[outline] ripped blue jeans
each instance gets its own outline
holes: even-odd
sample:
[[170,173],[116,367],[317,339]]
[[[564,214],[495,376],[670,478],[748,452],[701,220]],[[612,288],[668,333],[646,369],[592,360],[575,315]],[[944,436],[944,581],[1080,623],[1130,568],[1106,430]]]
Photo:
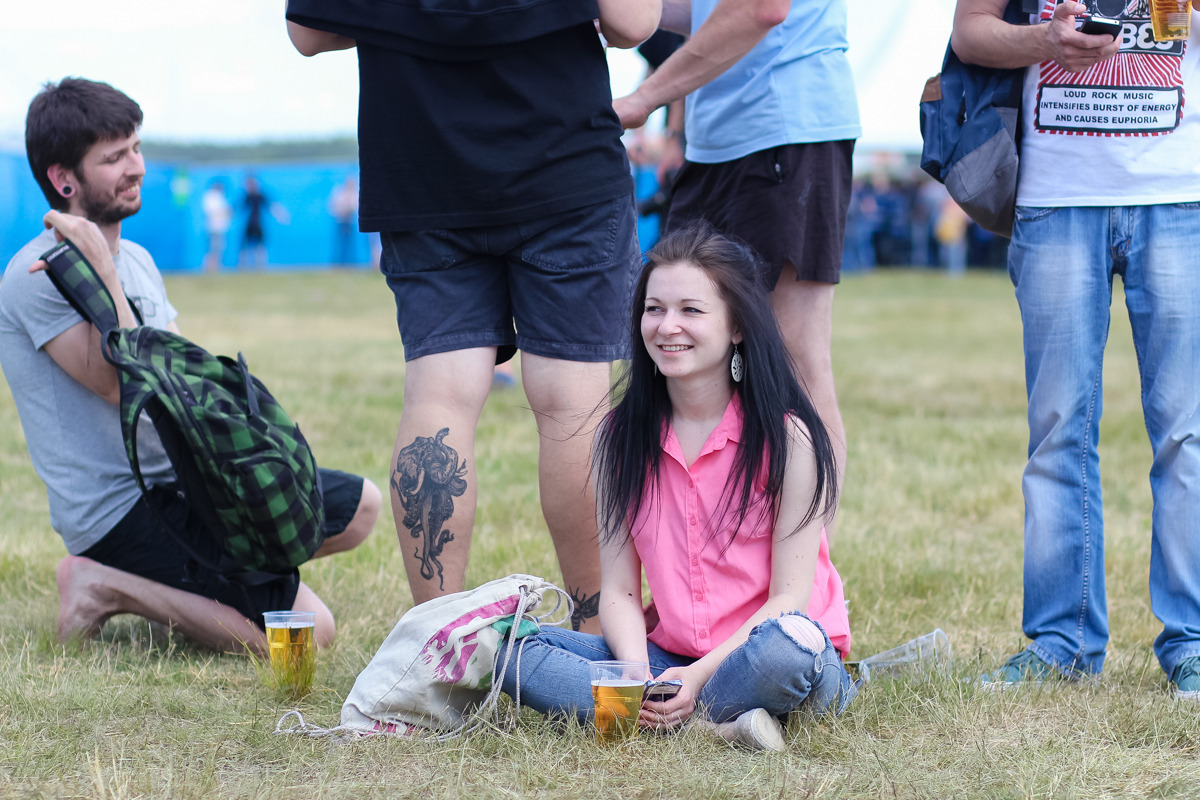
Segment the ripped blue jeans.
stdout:
[[[796,709],[813,715],[840,714],[857,693],[857,686],[844,669],[841,658],[820,626],[814,622],[825,644],[819,653],[797,640],[781,617],[764,621],[751,631],[747,641],[734,650],[718,667],[700,693],[696,703],[700,713],[715,722],[729,721],[747,710],[761,707],[779,718]],[[574,714],[582,724],[591,720],[593,712],[589,662],[615,658],[603,637],[554,627],[543,627],[539,633],[519,641],[520,654],[513,653],[503,674],[506,652],[502,647],[497,660],[497,677],[505,693],[516,700],[519,686],[519,703],[550,715]],[[673,654],[648,642],[650,670],[656,676],[668,668],[686,666],[697,659]]]

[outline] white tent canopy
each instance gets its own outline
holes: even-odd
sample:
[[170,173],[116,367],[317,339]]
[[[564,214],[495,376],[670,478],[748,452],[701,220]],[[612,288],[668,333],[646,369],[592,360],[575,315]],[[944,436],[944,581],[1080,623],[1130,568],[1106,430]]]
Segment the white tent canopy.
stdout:
[[855,3],[851,0],[849,19],[850,61],[855,75],[863,132],[858,147],[865,150],[919,151],[921,146],[918,106],[922,90],[927,79],[940,71],[952,24],[955,0],[911,0],[887,3]]

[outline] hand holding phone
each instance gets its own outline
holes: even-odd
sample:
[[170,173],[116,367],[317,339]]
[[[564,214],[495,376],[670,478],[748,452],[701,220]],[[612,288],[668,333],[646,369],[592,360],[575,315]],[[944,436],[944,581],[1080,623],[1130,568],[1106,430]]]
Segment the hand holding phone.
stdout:
[[683,685],[683,680],[653,680],[648,682],[644,691],[644,701],[661,702],[673,697],[679,692]]
[[1083,33],[1091,35],[1109,34],[1114,40],[1120,33],[1122,29],[1122,21],[1115,19],[1093,15],[1084,19],[1078,30]]

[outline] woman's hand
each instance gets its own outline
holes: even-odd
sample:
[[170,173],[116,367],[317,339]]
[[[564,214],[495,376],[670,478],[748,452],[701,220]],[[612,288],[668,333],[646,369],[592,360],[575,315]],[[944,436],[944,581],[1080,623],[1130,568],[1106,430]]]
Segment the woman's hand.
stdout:
[[639,718],[639,726],[655,730],[672,730],[690,719],[696,708],[696,699],[707,679],[688,667],[675,667],[666,670],[658,676],[656,680],[683,680],[683,685],[675,696],[664,701],[648,701],[643,703]]

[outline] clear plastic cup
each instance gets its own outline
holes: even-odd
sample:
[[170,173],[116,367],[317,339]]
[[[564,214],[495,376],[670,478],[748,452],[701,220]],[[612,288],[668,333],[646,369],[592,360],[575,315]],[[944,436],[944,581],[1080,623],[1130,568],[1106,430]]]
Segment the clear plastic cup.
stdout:
[[864,682],[883,677],[900,677],[930,674],[937,671],[949,670],[953,663],[953,652],[948,636],[939,628],[929,633],[911,640],[899,646],[861,660],[857,664],[859,676]]
[[611,660],[590,662],[591,685],[594,702],[597,743],[604,745],[612,745],[634,738],[637,732],[637,723],[647,677],[649,673],[647,663],[641,662]]
[[314,676],[316,649],[313,638],[316,613],[312,611],[276,611],[263,613],[271,664],[270,679],[274,687],[294,699],[302,697],[310,691]]
[[1157,41],[1187,40],[1190,34],[1190,21],[1192,6],[1191,0],[1150,0],[1150,8],[1153,38]]

